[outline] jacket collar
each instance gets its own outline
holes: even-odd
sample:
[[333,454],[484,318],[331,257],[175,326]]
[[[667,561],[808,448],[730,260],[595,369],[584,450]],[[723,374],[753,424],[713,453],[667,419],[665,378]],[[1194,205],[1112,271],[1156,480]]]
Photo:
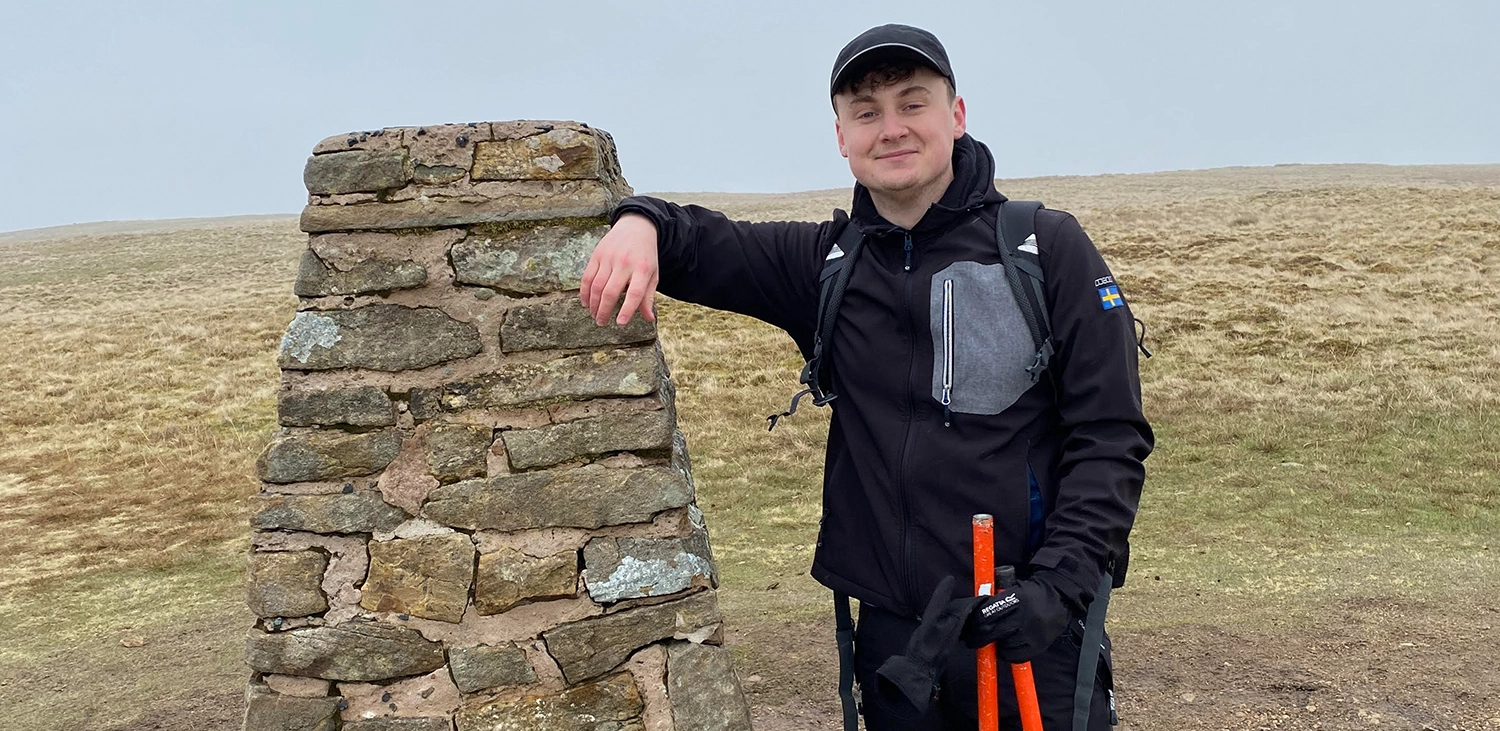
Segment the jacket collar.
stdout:
[[[955,141],[953,155],[954,179],[938,203],[934,203],[910,231],[915,236],[933,235],[950,228],[971,210],[982,205],[998,203],[1007,199],[994,187],[994,161],[988,147],[966,134]],[[851,220],[867,236],[882,236],[906,231],[886,220],[878,213],[868,190],[861,184],[855,183]]]

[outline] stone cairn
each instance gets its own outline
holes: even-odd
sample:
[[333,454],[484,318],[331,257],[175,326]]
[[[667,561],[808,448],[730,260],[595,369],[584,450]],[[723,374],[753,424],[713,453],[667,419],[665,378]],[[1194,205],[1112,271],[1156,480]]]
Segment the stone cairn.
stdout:
[[579,123],[522,121],[386,129],[330,137],[316,146],[303,174],[310,198],[300,224],[311,236],[296,281],[299,308],[280,345],[279,433],[259,459],[247,601],[258,619],[247,640],[247,731],[520,731],[689,731],[751,728],[745,700],[722,641],[716,573],[702,516],[696,507],[685,440],[676,427],[673,387],[651,324],[596,327],[577,300],[578,280],[613,206],[628,193],[609,134]]

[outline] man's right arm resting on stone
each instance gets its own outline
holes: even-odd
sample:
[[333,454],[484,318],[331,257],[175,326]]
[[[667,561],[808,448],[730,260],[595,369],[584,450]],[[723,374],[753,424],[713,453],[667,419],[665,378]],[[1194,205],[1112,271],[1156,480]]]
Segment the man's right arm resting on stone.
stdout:
[[816,315],[817,277],[821,269],[829,221],[820,224],[793,222],[755,223],[731,220],[719,212],[696,206],[681,206],[645,196],[629,197],[614,210],[611,230],[600,240],[582,276],[580,299],[600,326],[613,318],[617,324],[625,324],[637,313],[652,321],[652,293],[656,290],[677,299],[750,316],[788,331],[800,346],[811,340]]

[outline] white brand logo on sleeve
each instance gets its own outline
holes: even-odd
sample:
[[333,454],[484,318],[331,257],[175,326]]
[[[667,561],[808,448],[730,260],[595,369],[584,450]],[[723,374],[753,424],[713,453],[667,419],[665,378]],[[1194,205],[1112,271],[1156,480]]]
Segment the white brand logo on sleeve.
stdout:
[[1037,244],[1035,234],[1027,236],[1023,244],[1017,247],[1020,251],[1032,254],[1038,254]]

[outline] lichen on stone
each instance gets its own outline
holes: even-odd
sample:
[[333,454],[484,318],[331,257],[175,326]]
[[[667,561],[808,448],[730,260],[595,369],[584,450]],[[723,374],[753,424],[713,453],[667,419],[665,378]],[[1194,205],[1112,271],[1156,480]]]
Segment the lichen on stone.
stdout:
[[619,565],[604,581],[588,581],[588,589],[591,597],[598,601],[669,594],[689,588],[695,576],[710,577],[714,571],[711,565],[705,558],[684,551],[669,560],[657,558],[641,559],[631,556],[623,556]]
[[305,365],[311,355],[314,347],[331,348],[342,339],[337,322],[332,318],[313,312],[298,312],[281,340],[281,350]]

